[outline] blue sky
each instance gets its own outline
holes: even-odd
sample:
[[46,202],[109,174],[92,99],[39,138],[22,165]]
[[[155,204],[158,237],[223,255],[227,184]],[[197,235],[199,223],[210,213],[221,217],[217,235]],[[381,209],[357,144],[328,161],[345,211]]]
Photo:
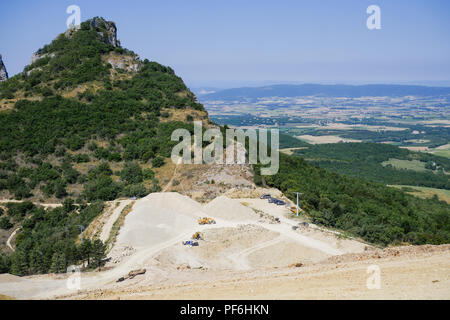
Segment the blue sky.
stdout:
[[[82,1],[48,0],[42,1],[0,0],[0,50],[10,75],[18,73],[29,63],[32,53],[65,30],[67,17],[66,8],[73,3],[80,7],[82,22],[94,16],[102,16],[117,23],[118,36],[123,46],[137,52],[140,56],[173,67],[189,86],[229,86],[255,83],[286,82],[383,82],[450,81],[450,1],[381,0],[310,0],[306,1],[266,0],[245,1],[185,0],[148,1],[140,0],[118,1],[90,0]],[[366,26],[366,7],[376,3],[381,9],[381,30],[368,30]]]

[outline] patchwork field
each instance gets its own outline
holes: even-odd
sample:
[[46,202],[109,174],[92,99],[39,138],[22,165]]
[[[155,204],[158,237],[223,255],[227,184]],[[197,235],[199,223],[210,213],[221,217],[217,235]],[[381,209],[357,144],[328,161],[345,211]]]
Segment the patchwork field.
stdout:
[[406,192],[412,195],[422,198],[431,198],[436,195],[437,195],[439,199],[446,202],[450,204],[450,190],[432,188],[424,187],[411,186],[397,185],[392,185],[392,187],[395,187],[401,189]]
[[431,150],[430,152],[434,154],[435,155],[441,156],[445,157],[450,158],[450,144],[446,144],[446,145],[441,146],[437,148]]
[[344,138],[337,136],[328,135],[320,136],[304,135],[303,135],[295,137],[297,138],[307,142],[311,144],[325,144],[329,143],[348,142],[362,142],[362,140],[350,139]]
[[425,168],[425,163],[417,160],[402,160],[393,158],[383,162],[382,163],[383,166],[391,165],[395,168],[400,169],[404,169],[418,171],[424,172],[427,171],[431,171]]
[[297,150],[305,149],[307,147],[297,147],[295,148],[285,148],[279,149],[279,151],[284,153],[288,155],[292,155],[296,149]]

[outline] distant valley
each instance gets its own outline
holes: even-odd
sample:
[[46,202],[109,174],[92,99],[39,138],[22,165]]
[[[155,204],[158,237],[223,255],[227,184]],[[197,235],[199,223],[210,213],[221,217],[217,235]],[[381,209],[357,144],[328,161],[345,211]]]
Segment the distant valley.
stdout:
[[414,195],[430,197],[435,195],[448,203],[447,191],[450,187],[448,174],[450,170],[450,87],[437,87],[394,85],[365,85],[361,86],[339,85],[278,85],[250,88],[240,88],[223,90],[198,96],[214,122],[244,128],[276,128],[280,130],[280,151],[287,154],[302,157],[312,164],[341,174],[385,184],[399,186],[405,191]]

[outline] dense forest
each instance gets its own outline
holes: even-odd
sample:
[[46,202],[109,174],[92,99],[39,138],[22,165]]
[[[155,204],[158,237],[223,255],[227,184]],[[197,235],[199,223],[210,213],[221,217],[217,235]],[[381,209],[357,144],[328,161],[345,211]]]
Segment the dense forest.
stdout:
[[255,182],[260,185],[265,184],[278,188],[286,194],[291,200],[295,200],[295,192],[302,192],[300,205],[307,213],[313,222],[346,231],[351,235],[359,237],[369,242],[383,245],[404,243],[419,244],[429,243],[434,244],[450,243],[450,206],[436,198],[425,200],[413,197],[393,188],[380,184],[352,178],[334,173],[328,170],[313,166],[300,157],[280,154],[280,170],[276,175],[261,177],[260,172],[260,166],[255,166]]
[[84,205],[79,207],[74,205],[72,200],[67,199],[62,207],[46,210],[36,206],[32,202],[8,203],[6,213],[2,219],[16,224],[20,222],[22,230],[16,237],[16,251],[11,255],[0,255],[0,273],[8,272],[17,275],[26,275],[52,272],[56,273],[65,272],[70,265],[82,263],[87,268],[95,268],[103,265],[105,256],[105,246],[99,239],[92,241],[86,238],[77,245],[76,241],[80,231],[80,226],[87,226],[104,208],[103,202],[99,201],[88,206]]
[[[364,179],[385,184],[396,185],[404,185],[421,186],[444,189],[450,190],[450,176],[445,173],[450,171],[450,159],[426,153],[414,152],[394,146],[386,144],[368,143],[338,143],[330,144],[312,145],[305,149],[295,150],[294,154],[302,157],[314,165],[332,170],[332,171],[352,177]],[[389,165],[382,165],[382,163],[390,159],[413,160],[423,162],[425,168],[429,168],[429,171],[422,172],[405,169],[399,169]]]

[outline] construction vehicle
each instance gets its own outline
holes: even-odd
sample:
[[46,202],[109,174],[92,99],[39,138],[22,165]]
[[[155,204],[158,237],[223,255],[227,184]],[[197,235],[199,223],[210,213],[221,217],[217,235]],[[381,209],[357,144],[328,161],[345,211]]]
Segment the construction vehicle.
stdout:
[[202,225],[209,224],[214,224],[216,223],[214,219],[206,217],[204,217],[199,219],[198,220],[198,224]]
[[188,245],[192,247],[194,246],[198,246],[199,245],[197,241],[189,240],[185,241],[182,241],[183,246],[184,245]]
[[[291,206],[290,209],[291,212],[295,214],[297,213],[297,207],[295,206]],[[302,210],[299,206],[298,211],[300,214],[302,211]]]
[[197,240],[203,240],[204,238],[202,233],[198,232],[197,232],[192,235],[192,239]]

